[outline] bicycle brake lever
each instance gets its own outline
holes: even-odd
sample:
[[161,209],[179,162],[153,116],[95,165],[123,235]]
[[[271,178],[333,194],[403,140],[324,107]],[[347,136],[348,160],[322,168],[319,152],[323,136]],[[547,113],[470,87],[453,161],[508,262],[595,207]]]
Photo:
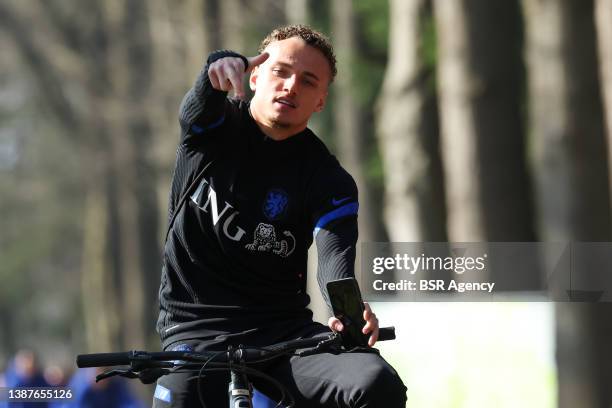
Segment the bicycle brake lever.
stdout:
[[133,379],[138,377],[138,375],[130,370],[125,370],[113,369],[115,370],[110,370],[96,376],[96,382],[115,376],[120,376]]

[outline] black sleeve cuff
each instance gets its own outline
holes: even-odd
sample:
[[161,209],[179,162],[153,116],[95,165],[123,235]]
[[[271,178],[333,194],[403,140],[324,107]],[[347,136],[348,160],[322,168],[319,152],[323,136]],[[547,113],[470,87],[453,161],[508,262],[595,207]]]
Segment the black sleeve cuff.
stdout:
[[208,75],[208,68],[211,63],[219,59],[227,57],[236,57],[241,58],[245,65],[245,71],[248,66],[248,60],[240,54],[229,50],[220,50],[212,52],[208,57],[206,65],[202,69],[197,78],[193,87],[187,93],[182,101],[179,113],[179,122],[184,131],[188,132],[191,126],[197,122],[204,127],[220,118],[223,114],[227,92],[214,89],[211,84]]
[[244,64],[245,68],[245,73],[248,68],[249,63],[246,57],[236,52],[229,50],[219,50],[211,52],[207,59],[207,66],[214,62],[222,58],[230,57],[234,57],[241,58]]

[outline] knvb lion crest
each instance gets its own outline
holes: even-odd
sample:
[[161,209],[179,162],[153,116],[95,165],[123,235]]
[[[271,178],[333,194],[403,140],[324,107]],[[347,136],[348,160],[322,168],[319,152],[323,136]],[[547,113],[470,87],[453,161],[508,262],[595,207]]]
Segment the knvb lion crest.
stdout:
[[281,218],[285,215],[287,209],[288,203],[288,194],[284,191],[280,189],[273,189],[268,192],[264,201],[263,208],[264,214],[268,220],[272,221],[277,220]]
[[296,247],[296,239],[290,231],[283,231],[283,235],[288,239],[277,240],[276,232],[274,226],[264,223],[259,223],[254,232],[254,239],[252,243],[246,245],[245,248],[251,251],[262,252],[271,252],[282,257],[289,257]]

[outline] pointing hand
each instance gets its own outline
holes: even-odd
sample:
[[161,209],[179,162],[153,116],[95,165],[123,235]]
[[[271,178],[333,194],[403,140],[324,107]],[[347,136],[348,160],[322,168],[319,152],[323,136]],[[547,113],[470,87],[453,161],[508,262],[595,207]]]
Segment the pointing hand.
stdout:
[[243,81],[244,76],[249,73],[257,66],[264,62],[270,55],[266,52],[255,56],[247,58],[248,66],[245,71],[244,62],[240,57],[230,57],[222,58],[210,64],[208,71],[209,78],[214,89],[228,92],[232,89],[236,98],[243,99],[245,96]]

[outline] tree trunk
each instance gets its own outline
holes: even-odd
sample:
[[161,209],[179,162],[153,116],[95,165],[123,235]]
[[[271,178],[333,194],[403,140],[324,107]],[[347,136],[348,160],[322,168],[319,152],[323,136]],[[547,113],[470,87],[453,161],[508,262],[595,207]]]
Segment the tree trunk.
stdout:
[[90,180],[86,194],[83,230],[83,253],[81,282],[83,311],[87,349],[91,352],[109,352],[117,350],[120,323],[118,306],[116,301],[118,288],[114,283],[112,273],[112,267],[109,263],[109,249],[106,244],[108,240],[108,208],[106,188],[105,183],[98,180],[105,180],[106,169],[100,165],[103,161],[102,152],[99,152],[97,160],[92,161],[92,168]]
[[[117,11],[120,30],[116,35],[122,37],[124,41],[111,41],[113,47],[110,51],[116,63],[109,71],[112,91],[104,95],[104,119],[111,130],[109,139],[112,151],[110,186],[113,190],[110,199],[111,212],[116,213],[116,219],[111,217],[110,224],[113,229],[111,237],[115,246],[114,257],[117,261],[115,274],[120,290],[122,313],[122,348],[147,348],[147,334],[152,333],[156,318],[154,305],[157,298],[157,287],[160,265],[157,223],[159,218],[155,187],[155,174],[152,170],[149,151],[152,147],[152,131],[149,119],[150,113],[146,104],[142,104],[149,96],[153,72],[152,67],[150,16],[146,3],[136,0],[131,0],[123,3],[123,8]],[[111,117],[112,112],[120,113]]]
[[432,74],[424,66],[422,45],[423,24],[427,11],[427,0],[391,0],[390,5],[389,58],[378,109],[378,133],[385,174],[385,221],[390,240],[398,242],[446,241],[444,197],[441,175],[441,166],[438,146],[437,111],[435,95],[428,86]]
[[360,103],[355,89],[357,85],[352,73],[357,62],[358,47],[356,46],[355,25],[355,18],[352,1],[348,0],[339,0],[332,3],[333,36],[338,63],[338,75],[336,79],[334,94],[335,137],[339,159],[345,169],[352,175],[356,182],[359,190],[359,233],[361,242],[384,240],[384,229],[380,222],[375,205],[375,199],[372,194],[367,178],[365,165],[368,159],[365,149],[367,136],[364,131],[365,127],[363,120],[365,109]]
[[[595,5],[595,12],[597,32],[597,42],[599,46],[599,58],[600,78],[603,91],[604,107],[605,116],[608,152],[608,163],[612,162],[612,3],[608,0],[596,0]],[[609,174],[608,179],[612,183],[612,166],[608,165]]]
[[569,1],[526,1],[527,33],[528,46],[527,50],[530,97],[530,130],[534,137],[534,164],[539,202],[539,231],[544,240],[556,240],[606,241],[610,235],[609,199],[601,194],[608,191],[601,99],[599,88],[592,11],[592,1],[580,2],[580,7]]
[[[610,224],[607,167],[601,100],[598,80],[595,32],[592,1],[524,0],[525,10],[530,106],[530,132],[533,136],[533,158],[541,236],[547,241],[610,241]],[[609,303],[599,304],[557,303],[556,308],[557,334],[558,399],[560,408],[570,407],[601,408],[610,406],[610,359],[609,345],[612,340],[612,325],[609,318],[612,308]]]
[[450,1],[438,0],[434,2],[438,34],[439,64],[439,88],[442,148],[447,199],[449,237],[453,241],[529,241],[534,239],[530,201],[530,194],[525,162],[522,123],[520,112],[521,67],[520,58],[520,21],[519,6],[516,1],[498,0],[472,0]]
[[[222,31],[220,21],[220,10],[219,0],[204,0],[204,26],[206,33],[206,50],[211,51],[220,49],[222,45]],[[194,50],[195,53],[198,50]]]

